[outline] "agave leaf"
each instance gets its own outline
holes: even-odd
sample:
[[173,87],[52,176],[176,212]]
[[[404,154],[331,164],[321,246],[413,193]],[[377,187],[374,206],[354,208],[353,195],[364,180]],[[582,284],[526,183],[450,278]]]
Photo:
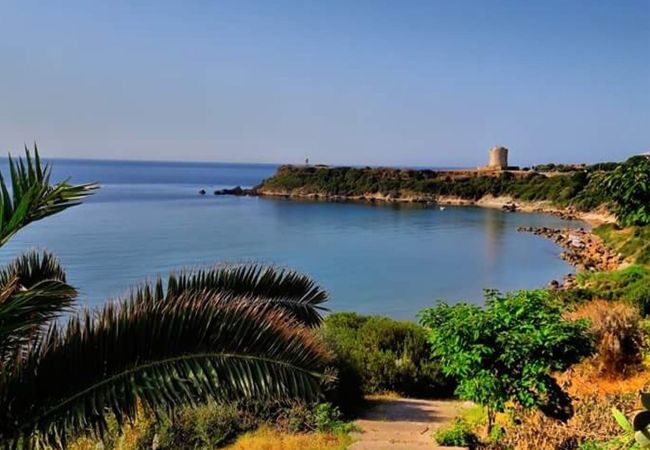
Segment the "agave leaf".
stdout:
[[618,408],[612,406],[612,413],[614,418],[619,425],[622,429],[629,433],[633,433],[633,427],[629,420],[625,416]]

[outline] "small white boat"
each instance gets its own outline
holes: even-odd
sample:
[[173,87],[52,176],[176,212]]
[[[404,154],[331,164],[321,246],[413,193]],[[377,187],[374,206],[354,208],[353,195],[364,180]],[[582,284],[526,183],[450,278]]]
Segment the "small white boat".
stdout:
[[442,206],[439,207],[440,211],[442,211],[446,210],[446,207]]

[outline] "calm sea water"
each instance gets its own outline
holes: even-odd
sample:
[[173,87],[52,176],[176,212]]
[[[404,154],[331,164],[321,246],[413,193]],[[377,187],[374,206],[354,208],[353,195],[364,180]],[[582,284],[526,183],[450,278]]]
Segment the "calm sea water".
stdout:
[[[56,253],[66,268],[70,282],[80,289],[82,303],[96,305],[125,293],[129,286],[175,269],[209,265],[220,262],[260,262],[293,268],[311,275],[331,292],[330,309],[389,315],[398,318],[413,319],[417,311],[438,299],[465,300],[481,303],[483,288],[507,290],[540,287],[572,270],[559,257],[560,249],[544,238],[516,232],[517,226],[583,226],[581,222],[567,222],[555,217],[537,214],[512,214],[490,209],[467,207],[448,207],[445,211],[417,205],[382,205],[291,201],[279,199],[212,196],[211,190],[238,185],[251,186],[273,173],[276,166],[268,165],[54,160],[54,173],[57,178],[71,176],[74,182],[99,181],[101,190],[81,206],[29,226],[0,250],[0,260],[7,261],[14,255],[31,248],[48,249]],[[208,196],[197,195],[200,188],[208,190]]]

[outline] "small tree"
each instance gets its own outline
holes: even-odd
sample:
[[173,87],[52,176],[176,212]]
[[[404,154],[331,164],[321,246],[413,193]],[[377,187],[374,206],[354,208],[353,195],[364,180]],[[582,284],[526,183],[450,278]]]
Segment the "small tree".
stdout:
[[637,156],[627,160],[608,175],[604,183],[604,187],[608,196],[614,204],[615,212],[618,221],[622,226],[645,225],[650,224],[650,156]]
[[444,374],[456,378],[458,382],[456,392],[461,398],[473,401],[486,407],[488,415],[487,432],[491,433],[496,412],[503,412],[508,401],[514,401],[525,408],[538,408],[549,416],[564,420],[572,415],[570,399],[553,378],[553,372],[564,370],[592,352],[591,338],[586,334],[587,322],[573,322],[563,319],[560,306],[551,300],[547,291],[523,291],[502,295],[495,291],[486,291],[486,308],[464,303],[451,306],[443,302],[434,307],[422,311],[419,316],[422,324],[429,328],[433,356],[440,358]]

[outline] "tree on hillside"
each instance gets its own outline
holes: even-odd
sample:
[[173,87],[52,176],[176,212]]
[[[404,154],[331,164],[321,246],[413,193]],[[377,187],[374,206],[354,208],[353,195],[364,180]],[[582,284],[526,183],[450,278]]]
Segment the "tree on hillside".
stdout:
[[508,401],[514,401],[525,408],[538,408],[549,416],[564,420],[572,415],[570,399],[553,378],[552,373],[566,369],[591,353],[591,341],[586,332],[587,323],[563,320],[560,306],[552,302],[547,291],[523,291],[502,295],[495,291],[487,291],[485,308],[463,302],[453,306],[443,303],[423,311],[419,315],[421,323],[429,329],[433,356],[439,358],[444,374],[458,381],[456,392],[461,398],[473,401],[488,408],[488,434],[492,429],[496,412],[503,412]]
[[[97,311],[71,313],[77,291],[66,282],[65,272],[50,253],[31,253],[19,257],[0,272],[0,443],[5,448],[65,448],[70,439],[81,433],[93,433],[101,437],[107,428],[106,414],[111,412],[120,425],[134,418],[138,404],[153,414],[210,399],[225,401],[242,398],[314,398],[318,392],[327,355],[308,329],[320,323],[320,307],[328,295],[310,279],[294,272],[252,265],[232,267],[224,266],[172,276],[168,281],[142,285],[121,301],[109,303]],[[28,151],[24,160],[10,160],[11,189],[0,179],[1,199],[0,243],[4,242],[26,225],[75,205],[95,189],[95,185],[49,184],[49,166],[42,167],[37,151],[33,159]],[[71,315],[64,324],[59,320],[65,313]]]
[[614,204],[614,210],[620,225],[625,226],[641,226],[650,224],[650,156],[637,156],[629,159],[618,167],[607,176],[603,187]]

